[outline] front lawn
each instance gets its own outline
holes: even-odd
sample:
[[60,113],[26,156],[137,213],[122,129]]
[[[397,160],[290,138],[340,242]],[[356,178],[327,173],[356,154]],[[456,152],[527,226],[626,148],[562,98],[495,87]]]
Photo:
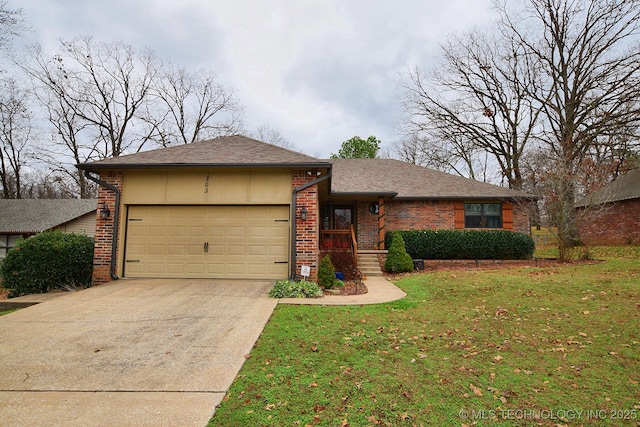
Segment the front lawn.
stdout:
[[[626,251],[605,263],[544,268],[528,268],[470,271],[447,271],[410,275],[396,282],[409,295],[401,301],[373,306],[337,307],[279,305],[209,426],[327,426],[528,425],[637,425],[640,421],[640,261]],[[599,256],[612,256],[610,251]]]

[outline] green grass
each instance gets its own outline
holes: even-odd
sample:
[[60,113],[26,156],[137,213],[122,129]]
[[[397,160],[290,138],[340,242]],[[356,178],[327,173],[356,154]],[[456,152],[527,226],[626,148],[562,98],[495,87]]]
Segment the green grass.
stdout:
[[[594,265],[572,264],[560,267],[440,272],[408,275],[396,283],[409,295],[403,300],[374,306],[336,307],[279,305],[209,426],[325,426],[516,425],[637,425],[640,420],[640,263],[628,248],[624,251],[607,249],[599,255],[611,260]],[[611,419],[615,416],[634,419]]]
[[12,309],[10,310],[4,311],[0,311],[0,316],[2,316],[8,314],[9,314],[18,310],[19,309]]

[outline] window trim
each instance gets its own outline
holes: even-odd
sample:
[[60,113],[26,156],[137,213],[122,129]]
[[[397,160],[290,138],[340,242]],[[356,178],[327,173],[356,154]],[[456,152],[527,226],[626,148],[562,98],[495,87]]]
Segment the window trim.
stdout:
[[[464,229],[485,229],[492,230],[504,228],[504,203],[499,201],[493,202],[479,201],[475,202],[471,201],[465,201],[462,206],[464,218]],[[479,215],[468,215],[467,205],[481,205],[481,211]],[[489,215],[485,210],[486,205],[499,205],[498,215]],[[481,216],[480,222],[480,226],[475,227],[473,226],[469,226],[469,221],[468,217],[476,217]],[[493,227],[489,225],[491,221],[489,218],[498,218],[498,226]]]

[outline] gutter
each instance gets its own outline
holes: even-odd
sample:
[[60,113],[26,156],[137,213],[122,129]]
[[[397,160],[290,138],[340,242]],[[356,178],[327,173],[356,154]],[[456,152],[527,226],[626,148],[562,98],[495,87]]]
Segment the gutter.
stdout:
[[296,232],[297,234],[296,219],[297,206],[296,199],[297,193],[328,179],[332,177],[332,171],[330,168],[327,174],[308,182],[300,187],[295,187],[292,192],[291,215],[292,222],[291,233],[291,258],[290,279],[294,280],[296,276]]
[[113,222],[111,250],[110,269],[110,275],[113,280],[118,280],[119,278],[116,273],[117,233],[120,211],[120,190],[113,185],[92,176],[88,170],[84,170],[84,175],[85,177],[103,187],[107,188],[115,193],[115,205]]

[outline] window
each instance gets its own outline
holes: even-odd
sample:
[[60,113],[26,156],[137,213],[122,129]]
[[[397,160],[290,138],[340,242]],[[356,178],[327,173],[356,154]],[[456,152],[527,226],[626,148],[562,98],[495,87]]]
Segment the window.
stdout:
[[502,205],[499,203],[464,203],[465,223],[465,228],[502,228]]
[[3,259],[8,251],[16,246],[17,242],[20,240],[21,236],[19,235],[0,235],[0,259]]

